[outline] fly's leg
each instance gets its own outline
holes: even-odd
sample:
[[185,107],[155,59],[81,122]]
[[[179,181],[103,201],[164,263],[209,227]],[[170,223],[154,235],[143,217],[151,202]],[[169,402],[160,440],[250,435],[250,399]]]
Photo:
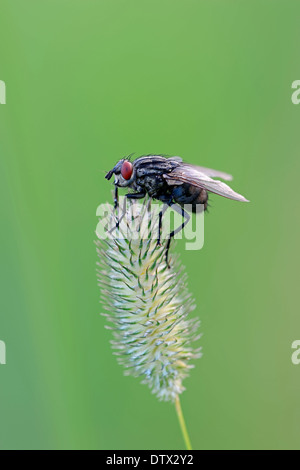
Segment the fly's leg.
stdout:
[[115,211],[119,206],[118,193],[118,188],[119,187],[115,186],[114,197],[114,207]]
[[165,203],[163,206],[162,210],[159,213],[159,224],[158,233],[157,246],[161,246],[161,240],[162,224],[162,220],[163,216],[168,208],[169,207],[168,204]]
[[[115,230],[119,228],[120,223],[122,220],[125,214],[126,208],[126,198],[124,198],[123,206],[122,210],[122,214],[120,218],[119,217],[120,210],[119,206],[119,202],[117,198],[117,206],[116,203],[116,199],[115,202],[115,209],[117,212],[117,222],[115,226],[111,229],[110,229],[108,233],[110,233],[110,234]],[[117,192],[116,190],[116,192],[115,195]]]
[[190,215],[181,207],[174,203],[170,203],[169,206],[175,210],[178,214],[185,218],[185,219],[181,226],[176,229],[169,234],[169,238],[166,247],[166,262],[169,269],[170,267],[168,260],[170,246],[172,238],[178,233],[183,230],[186,225],[189,221],[190,219]]
[[123,206],[122,213],[121,217],[119,218],[117,223],[115,227],[114,227],[108,232],[111,233],[114,231],[114,230],[119,228],[121,222],[125,215],[126,211],[126,200],[129,199],[141,199],[145,197],[147,195],[143,192],[139,192],[141,193],[129,193],[125,195],[124,202]]
[[164,203],[162,210],[159,213],[159,224],[158,231],[157,246],[161,246],[161,240],[162,224],[162,220],[163,216],[168,208],[168,207],[172,205],[172,197],[164,195],[161,195],[158,199]]
[[[119,210],[119,201],[118,192],[118,188],[115,184],[114,195],[114,209],[116,213],[117,211],[117,222],[116,227],[119,227],[119,221],[118,217],[119,213],[118,208]],[[111,233],[113,229],[108,232]]]
[[138,193],[129,193],[125,195],[123,210],[123,212],[121,217],[119,220],[118,227],[116,228],[119,228],[119,225],[123,218],[124,218],[126,210],[126,200],[129,199],[134,200],[143,199],[146,195],[146,193],[144,192],[140,192]]
[[129,193],[124,196],[128,198],[128,199],[132,199],[136,200],[137,199],[141,199],[145,197],[146,195],[146,193],[144,192],[140,192],[138,193]]
[[[146,194],[145,192],[140,192],[136,193],[129,193],[125,195],[125,202],[127,199],[132,200],[136,200],[145,198]],[[125,214],[126,206],[123,211],[123,213],[121,219],[122,220]]]

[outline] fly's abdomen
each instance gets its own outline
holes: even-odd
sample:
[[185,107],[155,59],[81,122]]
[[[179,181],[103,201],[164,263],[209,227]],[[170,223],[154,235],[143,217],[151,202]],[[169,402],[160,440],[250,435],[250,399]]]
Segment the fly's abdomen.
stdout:
[[182,206],[187,205],[192,205],[192,212],[195,213],[201,211],[201,206],[199,205],[204,205],[204,210],[208,209],[207,208],[208,195],[207,191],[201,188],[185,183],[179,186],[175,186],[173,190],[173,198],[175,202]]

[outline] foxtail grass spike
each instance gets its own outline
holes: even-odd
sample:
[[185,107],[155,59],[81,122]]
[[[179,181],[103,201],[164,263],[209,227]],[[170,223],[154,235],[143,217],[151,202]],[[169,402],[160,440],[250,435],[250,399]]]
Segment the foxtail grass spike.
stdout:
[[[158,217],[154,216],[149,222],[150,199],[140,203],[130,203],[118,229],[112,232],[112,236],[105,239],[98,239],[96,243],[99,259],[97,272],[101,293],[102,303],[107,313],[103,314],[109,323],[113,338],[111,342],[119,363],[125,367],[125,374],[140,377],[143,383],[148,384],[152,392],[161,400],[175,401],[177,396],[184,391],[183,379],[187,377],[193,365],[191,361],[201,356],[200,349],[193,348],[192,343],[200,337],[198,333],[199,320],[187,318],[194,307],[194,302],[186,287],[186,276],[178,258],[173,255],[174,242],[171,246],[169,259],[170,270],[167,265],[165,255],[166,240],[161,246],[157,246]],[[112,226],[116,223],[116,213],[112,208],[105,221]]]

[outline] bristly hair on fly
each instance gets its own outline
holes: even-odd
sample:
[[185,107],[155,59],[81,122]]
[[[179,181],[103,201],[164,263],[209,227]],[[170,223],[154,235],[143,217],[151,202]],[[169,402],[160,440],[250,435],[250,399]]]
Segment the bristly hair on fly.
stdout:
[[[150,198],[141,203],[130,203],[118,229],[111,235],[96,241],[98,255],[99,259],[97,273],[101,294],[102,303],[107,313],[103,314],[109,323],[106,327],[111,330],[113,338],[111,342],[119,363],[125,368],[125,374],[141,378],[142,382],[148,385],[153,393],[161,400],[175,400],[178,395],[184,391],[183,380],[188,376],[190,369],[195,366],[190,362],[201,356],[201,349],[192,347],[193,342],[199,339],[199,320],[189,318],[190,312],[195,308],[193,300],[187,288],[186,275],[178,257],[175,259],[172,253],[173,241],[170,253],[171,266],[169,270],[165,257],[165,243],[157,247],[158,220],[149,220]],[[116,218],[115,212],[112,208],[104,223],[113,224]]]

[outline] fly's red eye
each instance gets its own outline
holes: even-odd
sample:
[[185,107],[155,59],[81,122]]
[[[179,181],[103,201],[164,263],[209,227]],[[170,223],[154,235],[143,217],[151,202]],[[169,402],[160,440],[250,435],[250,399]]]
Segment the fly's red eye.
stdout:
[[133,170],[133,166],[131,162],[127,161],[123,161],[125,162],[122,165],[121,172],[122,176],[125,180],[129,180],[131,178]]

